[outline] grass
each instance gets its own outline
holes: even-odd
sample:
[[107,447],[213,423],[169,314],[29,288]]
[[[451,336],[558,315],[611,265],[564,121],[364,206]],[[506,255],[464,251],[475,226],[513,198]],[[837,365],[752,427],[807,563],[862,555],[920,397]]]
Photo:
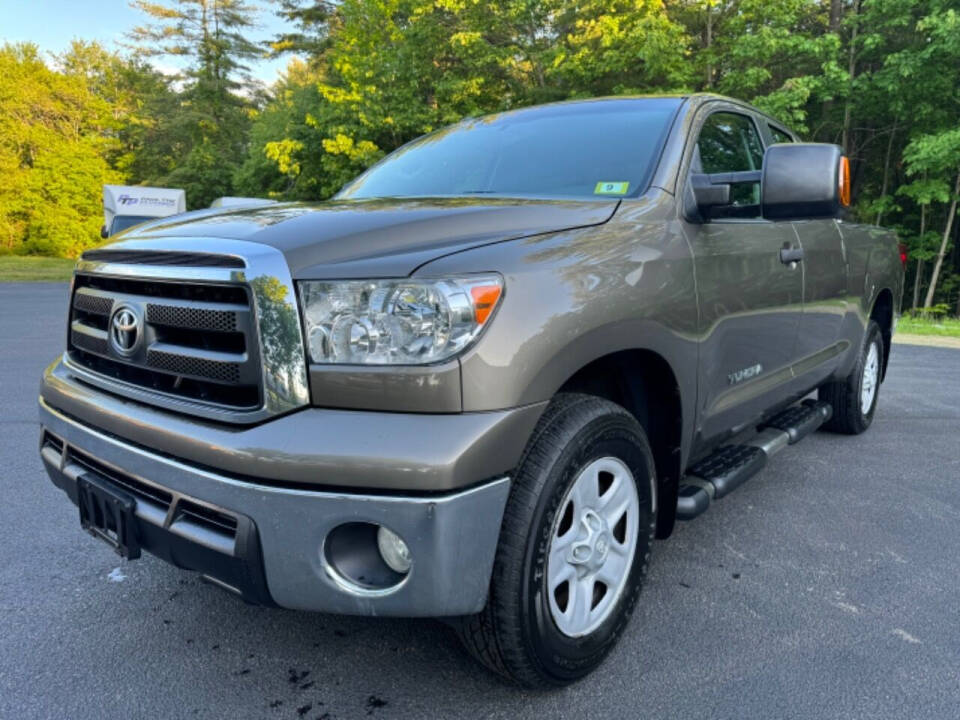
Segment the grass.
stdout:
[[66,282],[70,280],[75,262],[71,259],[5,255],[0,257],[0,282]]
[[906,334],[956,337],[960,337],[960,318],[943,317],[926,319],[921,317],[904,315],[900,320],[897,326],[897,332]]

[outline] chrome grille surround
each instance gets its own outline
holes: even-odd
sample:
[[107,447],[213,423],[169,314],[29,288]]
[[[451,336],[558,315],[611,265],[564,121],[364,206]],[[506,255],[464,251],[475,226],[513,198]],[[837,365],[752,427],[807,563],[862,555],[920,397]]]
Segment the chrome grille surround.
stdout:
[[[142,238],[112,243],[109,250],[124,251],[122,264],[82,258],[77,264],[71,291],[71,307],[67,349],[62,360],[71,373],[88,384],[142,402],[214,420],[238,423],[256,422],[310,404],[303,335],[293,282],[283,254],[275,248],[255,242],[214,238]],[[136,362],[126,361],[139,372],[164,373],[171,377],[212,383],[229,396],[230,388],[239,382],[256,384],[259,390],[257,404],[242,406],[187,397],[101,372],[83,362],[82,353],[91,353],[113,364],[125,361],[111,346],[109,335],[110,312],[118,312],[118,300],[140,308],[148,334]],[[249,299],[247,306],[93,289],[86,286],[90,280],[156,282],[169,286],[184,286],[185,295],[190,287],[243,289]],[[148,330],[156,324],[167,328],[223,334],[247,332],[245,348],[184,348]],[[189,253],[191,265],[136,264],[136,252],[148,260],[162,252],[165,258]],[[225,256],[244,263],[244,269],[223,266]],[[74,318],[75,310],[83,311],[93,324]],[[210,257],[210,266],[197,266],[197,257]]]

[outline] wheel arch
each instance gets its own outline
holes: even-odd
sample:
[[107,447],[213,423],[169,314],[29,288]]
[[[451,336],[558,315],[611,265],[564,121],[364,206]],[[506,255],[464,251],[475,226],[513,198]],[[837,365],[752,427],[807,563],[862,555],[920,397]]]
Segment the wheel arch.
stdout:
[[888,288],[883,288],[877,294],[873,302],[869,318],[877,323],[880,328],[883,341],[883,361],[881,373],[881,381],[885,378],[889,357],[893,330],[894,302],[893,292]]
[[677,375],[664,356],[650,349],[635,348],[612,352],[594,359],[576,370],[560,387],[559,392],[579,392],[605,398],[627,409],[643,427],[653,450],[658,479],[658,500],[657,537],[662,538],[669,536],[675,523],[676,494],[683,467],[685,450],[684,433],[683,393]]

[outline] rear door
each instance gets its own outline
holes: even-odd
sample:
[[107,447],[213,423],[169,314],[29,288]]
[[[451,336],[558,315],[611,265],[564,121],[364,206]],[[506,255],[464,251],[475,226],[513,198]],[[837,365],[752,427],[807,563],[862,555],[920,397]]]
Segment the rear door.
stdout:
[[831,372],[833,365],[830,361],[838,357],[842,349],[840,345],[841,328],[847,307],[847,265],[842,238],[835,219],[817,219],[793,222],[803,254],[802,266],[804,281],[804,307],[799,329],[797,343],[798,373],[826,376]]
[[[707,221],[684,223],[694,255],[700,318],[700,331],[698,441],[709,443],[729,431],[747,426],[773,405],[788,397],[798,330],[802,313],[802,272],[796,264],[786,264],[781,260],[780,249],[796,247],[796,235],[790,222],[772,222],[761,219],[759,181],[734,185],[731,192],[732,205],[717,209]],[[696,142],[688,151],[684,182],[690,182],[689,174],[740,172],[761,170],[764,147],[756,117],[738,106],[718,103],[703,110],[694,125]]]
[[[841,353],[841,328],[847,307],[847,260],[842,237],[836,221],[832,219],[795,220],[792,224],[803,253],[801,264],[803,279],[803,313],[799,324],[796,349],[798,364],[795,370],[806,383],[814,383],[832,372],[834,361]],[[769,143],[792,143],[795,139],[785,130],[769,122]]]

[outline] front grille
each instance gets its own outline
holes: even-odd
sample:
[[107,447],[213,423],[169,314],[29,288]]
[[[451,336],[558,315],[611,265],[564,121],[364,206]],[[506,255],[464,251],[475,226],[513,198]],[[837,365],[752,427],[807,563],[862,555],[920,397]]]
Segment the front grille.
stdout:
[[71,343],[78,349],[101,355],[107,355],[109,351],[108,347],[108,343],[105,336],[95,336],[73,329],[71,332]]
[[235,311],[207,310],[190,307],[163,305],[147,303],[147,322],[172,327],[197,329],[221,332],[237,332],[237,315]]
[[[262,406],[260,359],[253,305],[247,288],[241,285],[178,281],[157,281],[82,273],[77,273],[71,307],[68,352],[72,362],[97,375],[154,393],[238,411],[250,411]],[[128,251],[126,255],[139,255],[141,264],[153,263],[153,253]],[[136,332],[121,329],[133,316]],[[169,255],[192,255],[183,253],[165,253]]]
[[74,304],[75,309],[90,313],[97,315],[109,315],[111,311],[113,303],[113,299],[109,297],[105,296],[87,295],[83,294],[76,297]]
[[227,384],[238,384],[240,379],[240,364],[235,362],[221,361],[203,358],[185,356],[180,354],[151,349],[147,353],[147,365],[154,368],[180,376],[200,377]]

